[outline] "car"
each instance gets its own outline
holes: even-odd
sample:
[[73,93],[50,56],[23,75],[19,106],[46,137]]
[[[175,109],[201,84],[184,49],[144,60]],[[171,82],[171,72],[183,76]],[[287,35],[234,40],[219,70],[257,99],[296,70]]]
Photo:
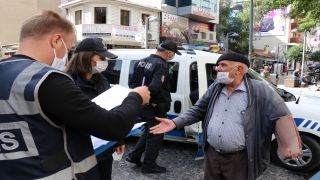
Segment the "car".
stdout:
[[[266,84],[281,96],[286,103],[292,113],[295,122],[298,128],[303,144],[303,152],[296,161],[283,158],[279,156],[277,144],[275,137],[272,138],[271,158],[279,165],[295,171],[308,171],[313,169],[320,164],[320,113],[320,104],[316,104],[314,100],[303,96],[299,97],[283,89],[278,88],[269,82],[250,68],[247,75],[251,78],[259,80]],[[220,54],[205,52],[206,51],[188,50],[185,51],[181,50],[182,56],[175,56],[174,59],[168,62],[170,69],[170,89],[172,100],[170,111],[168,113],[168,118],[172,119],[178,116],[192,106],[189,96],[192,91],[198,89],[200,97],[204,94],[208,87],[208,80],[212,79],[213,72]],[[155,49],[151,50],[139,49],[121,49],[109,51],[119,56],[117,59],[109,59],[109,66],[102,74],[109,79],[110,84],[123,86],[128,88],[128,83],[133,71],[134,64],[140,60],[148,56],[152,53],[155,53]],[[203,159],[202,140],[202,130],[201,121],[181,129],[173,130],[165,134],[164,139],[172,141],[197,144],[199,148],[195,159]]]
[[320,74],[320,63],[316,64],[312,64],[311,67],[310,65],[308,69],[312,71],[316,74]]

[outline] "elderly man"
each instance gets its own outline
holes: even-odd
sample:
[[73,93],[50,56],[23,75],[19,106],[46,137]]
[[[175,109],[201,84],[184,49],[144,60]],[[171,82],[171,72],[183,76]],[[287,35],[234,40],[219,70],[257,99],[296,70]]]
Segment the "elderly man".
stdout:
[[[266,170],[269,164],[269,153],[271,145],[271,139],[273,131],[282,143],[280,147],[281,153],[288,158],[296,158],[301,150],[300,139],[297,130],[290,112],[281,97],[263,83],[257,80],[249,79],[246,75],[249,65],[249,61],[245,56],[235,53],[228,53],[219,57],[217,64],[217,83],[211,85],[204,95],[198,100],[196,104],[172,121],[164,118],[156,118],[162,123],[151,128],[151,133],[158,134],[167,132],[175,128],[180,128],[198,122],[202,120],[204,157],[204,178],[217,180],[224,179],[251,180],[257,178],[260,174]],[[290,137],[286,137],[280,127],[285,126],[282,124],[286,124],[286,133],[290,132]]]
[[20,36],[20,45],[15,56],[0,61],[0,132],[3,143],[0,153],[0,162],[1,166],[0,177],[7,180],[26,179],[44,179],[59,180],[63,179],[88,180],[100,180],[96,159],[91,141],[90,134],[106,140],[117,141],[125,138],[132,128],[141,109],[141,104],[149,103],[150,93],[146,87],[139,87],[130,92],[118,109],[113,111],[108,111],[95,104],[85,96],[69,75],[56,69],[63,68],[67,60],[68,52],[72,47],[75,36],[75,29],[71,22],[52,11],[45,11],[26,20],[21,27]]

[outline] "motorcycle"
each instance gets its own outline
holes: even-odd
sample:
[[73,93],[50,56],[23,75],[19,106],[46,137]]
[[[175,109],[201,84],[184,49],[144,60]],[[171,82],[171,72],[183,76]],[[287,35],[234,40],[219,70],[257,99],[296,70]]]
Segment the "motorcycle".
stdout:
[[315,74],[316,76],[315,72],[314,72],[310,70],[310,71],[307,72],[306,75],[302,77],[302,82],[306,84],[307,85],[316,85],[317,83],[316,77]]

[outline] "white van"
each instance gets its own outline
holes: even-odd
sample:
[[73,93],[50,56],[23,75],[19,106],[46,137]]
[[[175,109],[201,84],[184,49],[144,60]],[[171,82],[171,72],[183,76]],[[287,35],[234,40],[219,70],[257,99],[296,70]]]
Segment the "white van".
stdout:
[[[278,154],[276,141],[273,136],[272,148],[270,153],[274,161],[279,165],[292,170],[304,171],[308,171],[317,167],[320,163],[320,103],[308,102],[306,98],[301,97],[299,103],[296,105],[296,97],[292,94],[284,90],[277,88],[268,82],[257,73],[250,69],[248,75],[252,78],[260,80],[266,83],[269,87],[273,89],[282,97],[293,114],[296,123],[300,133],[303,143],[303,152],[296,161],[282,158]],[[200,96],[204,94],[208,86],[207,82],[212,78],[213,71],[216,66],[216,62],[220,55],[218,54],[201,51],[179,51],[183,54],[180,56],[176,55],[173,60],[168,61],[170,69],[171,85],[170,89],[172,98],[171,108],[168,114],[168,119],[173,119],[185,111],[192,106],[189,96],[190,92],[198,88]],[[157,50],[152,50],[136,49],[130,50],[126,49],[120,50],[109,50],[120,57],[109,61],[109,67],[102,73],[109,80],[110,84],[117,84],[128,88],[128,83],[133,71],[134,64],[138,61],[148,56]],[[196,157],[202,157],[203,153],[201,146],[202,134],[201,123],[197,123],[180,130],[174,130],[165,134],[165,140],[189,143],[195,143],[200,146]]]

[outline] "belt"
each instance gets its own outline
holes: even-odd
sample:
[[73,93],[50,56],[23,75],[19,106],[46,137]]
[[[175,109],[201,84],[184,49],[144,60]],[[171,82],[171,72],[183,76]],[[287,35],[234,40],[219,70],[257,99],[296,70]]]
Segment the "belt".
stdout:
[[238,151],[228,152],[227,152],[220,150],[216,149],[213,147],[212,147],[215,151],[222,155],[226,156],[233,155],[245,152],[246,150],[247,152],[247,149],[243,149]]

